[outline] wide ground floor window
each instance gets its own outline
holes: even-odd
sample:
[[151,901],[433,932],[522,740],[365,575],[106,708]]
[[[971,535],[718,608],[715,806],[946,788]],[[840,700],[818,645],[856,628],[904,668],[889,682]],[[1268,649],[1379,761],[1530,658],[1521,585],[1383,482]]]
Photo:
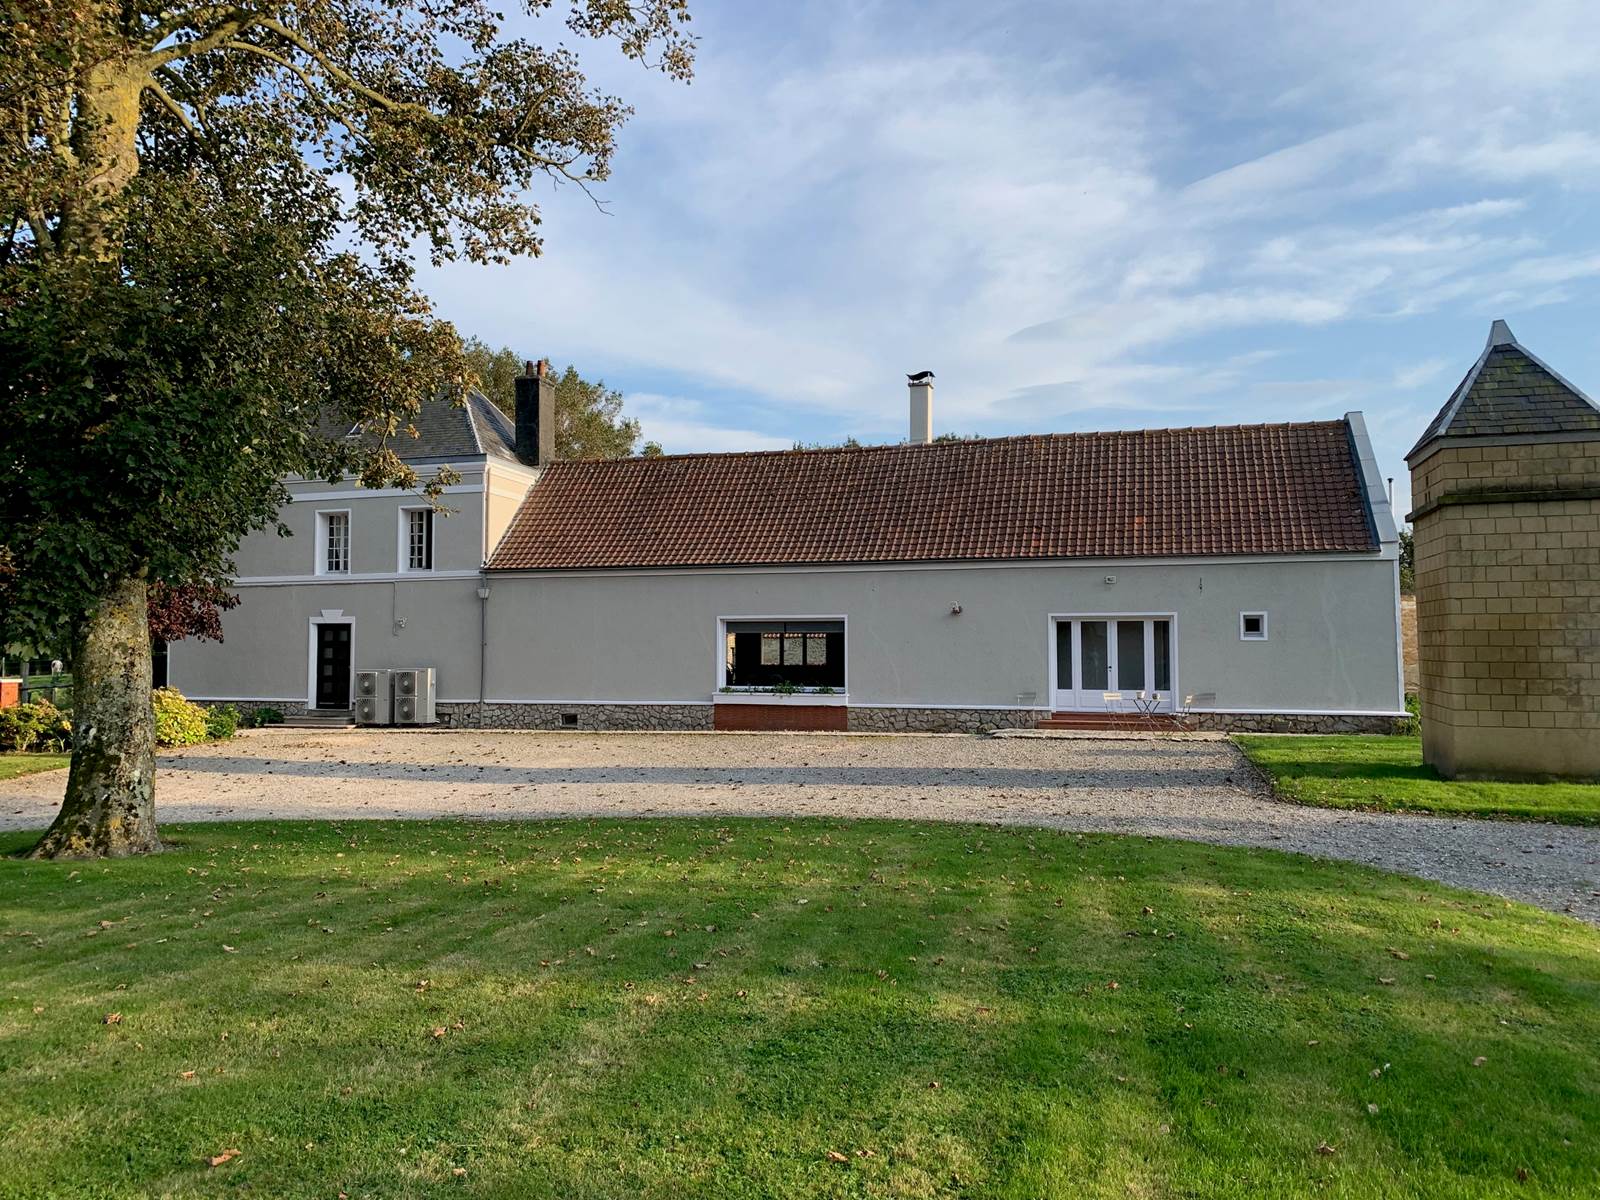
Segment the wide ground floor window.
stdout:
[[725,622],[725,656],[724,685],[730,687],[769,687],[788,685],[804,688],[829,688],[841,691],[845,688],[845,641],[843,620],[743,620]]

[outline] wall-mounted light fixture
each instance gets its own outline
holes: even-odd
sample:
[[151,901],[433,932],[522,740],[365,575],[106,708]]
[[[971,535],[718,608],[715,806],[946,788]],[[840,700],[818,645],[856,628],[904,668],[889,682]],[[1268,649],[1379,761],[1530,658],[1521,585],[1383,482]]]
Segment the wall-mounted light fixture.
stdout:
[[960,615],[963,611],[963,606],[959,603],[955,603],[951,605],[950,610],[951,615]]
[[1108,575],[1104,577],[1104,583],[1108,586],[1116,585],[1117,577],[1114,575]]

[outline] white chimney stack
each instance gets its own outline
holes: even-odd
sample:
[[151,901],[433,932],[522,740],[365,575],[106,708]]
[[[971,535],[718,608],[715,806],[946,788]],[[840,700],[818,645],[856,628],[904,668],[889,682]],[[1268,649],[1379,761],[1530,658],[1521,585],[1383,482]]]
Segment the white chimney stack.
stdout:
[[932,423],[933,385],[934,375],[932,371],[924,370],[908,376],[910,411],[909,441],[913,444],[927,444],[933,442]]

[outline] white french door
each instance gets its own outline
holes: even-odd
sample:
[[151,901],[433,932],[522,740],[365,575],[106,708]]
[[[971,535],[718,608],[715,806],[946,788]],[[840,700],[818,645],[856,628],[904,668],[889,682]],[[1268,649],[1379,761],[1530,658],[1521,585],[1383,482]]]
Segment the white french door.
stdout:
[[1057,710],[1106,710],[1105,693],[1120,692],[1129,702],[1138,691],[1156,695],[1161,711],[1173,709],[1173,657],[1172,618],[1166,617],[1123,616],[1054,617],[1052,706]]

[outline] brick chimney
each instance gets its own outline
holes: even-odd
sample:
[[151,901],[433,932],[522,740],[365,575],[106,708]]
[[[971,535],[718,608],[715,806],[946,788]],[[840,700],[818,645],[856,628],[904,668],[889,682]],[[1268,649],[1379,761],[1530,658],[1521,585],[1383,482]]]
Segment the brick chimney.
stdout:
[[932,426],[933,384],[934,376],[933,371],[925,370],[907,376],[910,402],[909,442],[913,444],[927,444],[933,441]]
[[541,359],[536,363],[527,361],[523,374],[515,380],[515,448],[518,458],[529,466],[544,466],[555,459],[555,411],[554,382],[548,377],[549,365],[547,360]]

